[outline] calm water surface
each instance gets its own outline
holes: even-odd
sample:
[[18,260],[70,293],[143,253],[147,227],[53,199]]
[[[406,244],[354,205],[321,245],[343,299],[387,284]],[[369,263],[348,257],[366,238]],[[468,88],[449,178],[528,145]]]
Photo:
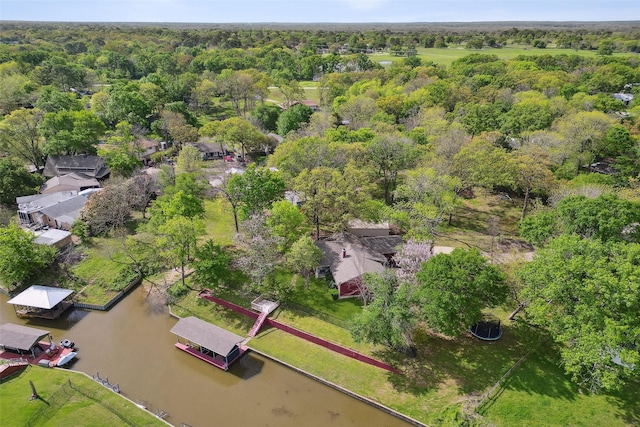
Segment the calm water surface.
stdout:
[[99,371],[100,378],[108,377],[112,384],[118,383],[123,395],[145,406],[152,412],[161,411],[168,413],[166,420],[174,425],[207,426],[408,426],[403,421],[251,352],[244,355],[227,373],[211,366],[175,348],[176,337],[169,332],[176,322],[164,307],[147,303],[144,289],[138,287],[108,312],[73,310],[57,321],[17,319],[6,295],[0,294],[0,323],[8,322],[50,330],[55,341],[68,338],[75,342],[78,349],[78,358],[70,368],[92,375]]

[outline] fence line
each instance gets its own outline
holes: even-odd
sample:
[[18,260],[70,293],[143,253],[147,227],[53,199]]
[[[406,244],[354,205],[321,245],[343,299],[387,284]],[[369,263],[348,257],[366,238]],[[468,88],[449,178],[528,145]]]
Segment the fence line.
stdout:
[[[388,371],[400,374],[398,370],[388,364],[365,355],[351,349],[347,348],[311,334],[269,318],[266,318],[265,323],[271,326],[313,343],[343,355],[354,359]],[[255,319],[260,315],[253,311],[205,293],[202,293],[201,296],[224,307],[240,313]]]
[[96,398],[96,394],[101,393],[97,390],[92,392],[88,392],[79,388],[74,386],[69,379],[68,383],[70,388],[89,399],[97,403],[106,409],[121,420],[123,422],[130,426],[136,426],[131,422],[116,409],[106,402]]
[[48,405],[42,406],[37,412],[36,411],[26,423],[26,427],[35,427],[41,424],[40,420],[44,418],[51,418],[49,415],[55,414],[72,396],[73,392],[67,383],[63,383],[47,400]]
[[334,315],[320,311],[308,308],[296,303],[291,302],[287,302],[287,306],[299,312],[317,317],[327,322],[335,325],[342,328],[346,328],[348,323],[344,320]]
[[498,389],[502,384],[529,356],[532,352],[536,350],[537,346],[532,348],[515,363],[489,390],[481,395],[475,399],[471,399],[467,404],[467,407],[471,407],[472,412],[477,413],[479,409],[483,404],[495,394]]
[[94,310],[102,311],[106,311],[110,309],[114,304],[124,297],[126,293],[130,291],[133,287],[139,284],[142,280],[142,276],[138,275],[135,279],[130,282],[126,287],[121,290],[110,300],[104,305],[100,305],[90,304],[86,303],[74,302],[74,307],[76,308]]

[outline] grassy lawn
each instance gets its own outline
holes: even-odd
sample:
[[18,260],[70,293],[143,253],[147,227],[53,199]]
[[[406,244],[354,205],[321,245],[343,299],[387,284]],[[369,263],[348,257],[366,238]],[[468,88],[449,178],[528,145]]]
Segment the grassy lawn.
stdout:
[[298,83],[303,90],[305,95],[305,99],[314,100],[316,103],[319,102],[319,98],[318,83],[313,81],[302,81]]
[[[492,387],[520,358],[532,349],[537,349],[491,399],[479,409],[480,422],[495,425],[594,425],[631,425],[640,423],[639,390],[633,388],[617,395],[591,396],[581,393],[558,367],[557,355],[540,342],[540,333],[522,324],[505,321],[512,306],[496,309],[493,313],[503,320],[504,334],[499,341],[487,344],[466,335],[454,340],[429,333],[426,329],[417,329],[413,338],[418,350],[417,357],[412,358],[384,348],[354,342],[347,328],[350,319],[363,309],[358,299],[335,300],[325,280],[311,280],[308,287],[304,286],[303,279],[288,272],[278,271],[275,278],[284,283],[297,282],[296,290],[290,293],[288,301],[273,314],[279,321],[387,362],[401,370],[403,375],[393,374],[335,353],[275,329],[265,328],[248,343],[251,347],[383,404],[430,425],[459,425],[463,420],[461,414],[469,410],[469,403]],[[437,243],[464,247],[472,245],[488,251],[491,242],[490,219],[495,218],[497,236],[516,237],[520,209],[519,200],[512,203],[495,195],[476,192],[476,197],[464,200],[454,215],[452,225],[445,228]],[[99,286],[88,286],[83,293],[95,299],[118,288],[124,271],[118,253],[119,239],[95,239],[92,246],[85,249],[86,258],[75,266],[73,272],[85,283]],[[187,291],[171,308],[179,316],[192,315],[221,326],[245,337],[254,320],[198,298],[196,292]],[[224,199],[214,199],[205,201],[206,237],[226,246],[233,244],[234,225],[232,212]],[[221,297],[247,307],[254,296],[244,293],[241,287],[247,280],[241,273],[232,274],[224,287],[213,291]],[[45,382],[53,384],[51,394],[62,384],[62,380]]]
[[[301,315],[284,307],[274,314],[278,320],[334,342],[342,344],[392,364],[402,371],[403,375],[396,375],[340,355],[273,328],[265,328],[248,343],[250,347],[381,403],[411,417],[431,425],[459,425],[466,404],[489,389],[523,356],[531,349],[536,349],[495,395],[480,408],[481,425],[486,422],[498,426],[523,425],[563,426],[568,425],[635,425],[640,419],[640,389],[633,385],[619,395],[584,395],[564,374],[557,361],[557,353],[543,341],[538,332],[521,323],[512,323],[505,320],[510,307],[500,308],[493,313],[503,318],[504,334],[498,342],[486,343],[466,335],[454,340],[431,334],[425,329],[418,330],[413,337],[419,352],[415,359],[380,347],[375,348],[353,342],[347,330],[312,316]],[[253,324],[252,320],[198,298],[192,292],[173,309],[176,314],[197,316],[244,336]]]
[[436,244],[446,246],[461,247],[465,248],[471,246],[476,247],[485,252],[490,252],[492,237],[491,233],[492,221],[496,221],[493,227],[495,235],[494,244],[501,238],[518,238],[518,223],[522,209],[521,200],[515,198],[513,203],[494,194],[486,194],[479,190],[477,190],[473,199],[462,199],[462,204],[453,213],[451,226],[443,224],[441,236],[436,239]]
[[[319,98],[318,83],[313,81],[300,81],[299,84],[304,94],[302,99],[307,99],[315,101],[316,103],[319,102]],[[275,101],[279,103],[283,102],[285,98],[281,91],[276,87],[269,87],[269,93],[268,98]]]
[[[131,281],[136,276],[128,266],[129,261],[122,251],[122,242],[120,238],[108,238],[98,237],[92,239],[92,243],[81,248],[83,259],[71,268],[71,272],[75,278],[62,285],[76,290],[75,300],[79,302],[101,305],[105,304]],[[232,244],[234,229],[233,215],[226,201],[220,198],[205,201],[205,212],[206,234],[203,238],[211,238],[217,243],[224,246]],[[163,276],[151,277],[151,280],[158,281]]]
[[234,219],[230,204],[224,198],[217,198],[210,200],[205,200],[205,214],[206,234],[205,238],[212,238],[216,243],[224,246],[232,244],[235,231]]
[[83,259],[70,269],[76,279],[65,284],[78,292],[74,297],[76,301],[98,305],[105,304],[119,291],[125,287],[136,276],[128,266],[126,258],[122,251],[121,241],[117,238],[94,238],[90,246],[86,246],[81,249],[84,255]]
[[[495,55],[500,59],[512,59],[520,55],[576,55],[588,57],[596,57],[596,51],[582,50],[562,49],[550,48],[540,49],[522,46],[509,46],[501,48],[492,48],[486,47],[480,50],[470,50],[462,46],[451,46],[448,48],[417,48],[417,55],[424,61],[432,61],[439,65],[449,66],[456,60],[468,55],[475,53],[490,54]],[[402,60],[403,56],[396,56],[386,53],[376,53],[368,55],[374,63],[378,63],[382,61],[389,61],[394,62]],[[629,56],[629,54],[614,54],[614,56]]]
[[547,349],[541,349],[530,356],[501,387],[494,398],[485,403],[479,411],[488,421],[497,426],[529,425],[534,426],[611,426],[640,425],[640,383],[632,383],[618,393],[606,395],[590,395],[584,393],[564,375],[558,362],[557,355]]
[[329,290],[329,282],[325,279],[317,279],[312,277],[307,287],[304,283],[304,278],[282,270],[276,272],[276,280],[282,282],[287,282],[296,281],[296,288],[289,296],[287,303],[288,308],[293,311],[297,311],[313,315],[329,322],[334,323],[339,326],[346,326],[346,323],[356,314],[360,312],[362,305],[361,300],[357,298],[337,299]]
[[[166,425],[151,414],[141,410],[132,403],[83,375],[62,370],[32,366],[18,376],[13,377],[0,384],[0,424],[7,426],[11,425],[62,426],[124,426],[131,425],[162,426]],[[31,391],[29,381],[33,382],[40,398],[30,401]],[[71,381],[72,387],[68,386]]]

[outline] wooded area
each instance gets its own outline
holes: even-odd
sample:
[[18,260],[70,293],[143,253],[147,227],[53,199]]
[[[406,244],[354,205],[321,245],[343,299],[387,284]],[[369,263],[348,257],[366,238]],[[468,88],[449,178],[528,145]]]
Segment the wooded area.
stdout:
[[[38,24],[5,22],[0,32],[0,202],[13,211],[16,197],[36,193],[42,183],[38,173],[51,155],[102,155],[113,173],[102,191],[92,195],[72,231],[86,243],[100,235],[119,240],[127,272],[149,277],[166,267],[181,270],[182,282],[170,291],[175,299],[189,291],[190,283],[215,289],[235,274],[244,274],[243,291],[264,294],[286,302],[297,282],[278,280],[282,270],[302,276],[307,287],[323,256],[312,241],[345,231],[351,219],[388,224],[414,251],[399,252],[394,268],[362,277],[362,313],[352,319],[353,337],[414,355],[420,330],[456,338],[495,306],[521,307],[523,320],[544,329],[561,348],[562,364],[575,382],[591,392],[607,392],[638,380],[640,369],[640,144],[640,28],[637,22],[591,25],[441,25],[374,30],[365,26],[304,28],[221,26],[164,26],[124,24]],[[30,238],[9,225],[0,236],[16,245],[2,245],[0,256],[9,286],[19,285],[38,273],[8,252]],[[233,214],[236,238],[230,244],[213,241],[207,226],[206,201],[221,197]],[[245,173],[228,175],[214,186],[196,143],[209,144]],[[498,241],[507,238],[536,248],[533,261],[504,265],[493,254]],[[476,206],[491,195],[511,209],[516,204],[520,222],[494,214],[486,225],[465,216],[470,206],[492,213],[493,206]],[[164,144],[144,162],[159,167],[155,180],[139,173],[145,140]],[[448,254],[433,255],[431,245],[449,237],[461,247]],[[429,51],[462,51],[448,67],[429,58]],[[463,234],[478,229],[491,241],[488,249]],[[500,59],[500,50],[517,47],[523,52],[512,59]],[[301,200],[300,206],[284,201],[286,190]],[[194,283],[185,280],[185,269],[195,268]],[[564,49],[560,55],[545,54],[549,48]],[[406,274],[388,274],[404,264]],[[463,235],[451,232],[462,223]],[[11,214],[0,215],[6,226]]]

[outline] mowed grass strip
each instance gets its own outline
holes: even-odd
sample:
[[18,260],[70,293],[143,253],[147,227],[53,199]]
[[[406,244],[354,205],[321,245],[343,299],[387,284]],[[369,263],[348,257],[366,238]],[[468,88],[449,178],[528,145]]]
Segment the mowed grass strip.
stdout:
[[[35,421],[35,425],[48,427],[69,426],[103,426],[107,427],[132,425],[157,426],[167,426],[153,415],[138,408],[131,402],[104,387],[84,375],[63,370],[31,366],[24,372],[0,383],[0,426],[26,426],[30,420]],[[32,381],[40,398],[30,401],[31,391],[29,381]],[[74,388],[68,386],[70,380]]]
[[221,197],[205,200],[205,217],[204,219],[206,228],[205,231],[206,235],[203,239],[212,238],[214,242],[223,246],[232,245],[235,232],[235,226],[232,208],[228,201]]
[[[468,49],[463,45],[453,45],[447,48],[429,48],[417,47],[417,56],[424,61],[431,61],[439,65],[449,66],[456,60],[475,53],[495,55],[500,59],[506,60],[515,58],[521,55],[576,55],[586,57],[597,57],[597,52],[593,50],[581,50],[550,48],[541,49],[516,45],[499,48],[484,47],[483,49],[475,50]],[[401,61],[404,57],[384,52],[369,54],[370,59],[375,63]],[[632,56],[628,53],[617,53],[613,56]]]

